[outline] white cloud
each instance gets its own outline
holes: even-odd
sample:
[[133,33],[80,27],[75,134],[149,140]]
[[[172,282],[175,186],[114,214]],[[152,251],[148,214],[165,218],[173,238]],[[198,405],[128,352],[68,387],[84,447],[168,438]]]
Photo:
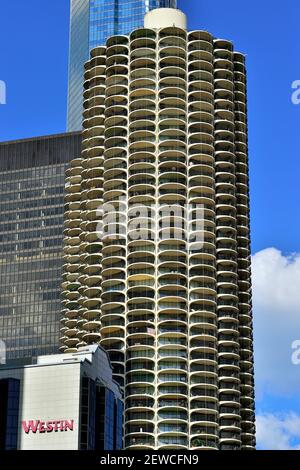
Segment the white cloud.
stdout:
[[268,248],[254,255],[252,259],[253,265],[253,270],[255,293],[255,300],[259,307],[272,307],[272,311],[294,311],[295,314],[299,314],[300,310],[300,254],[285,256],[278,250],[274,248]]
[[255,363],[257,392],[259,397],[266,392],[274,394],[288,395],[292,396],[296,394],[300,397],[300,365],[294,365],[291,358],[293,353],[292,344],[295,340],[300,340],[300,254],[285,256],[278,250],[274,248],[268,248],[254,255],[252,259],[253,285],[254,326],[255,348]]
[[257,448],[267,450],[300,450],[300,416],[294,413],[290,413],[282,415],[277,415],[269,413],[261,414],[256,417],[257,435]]

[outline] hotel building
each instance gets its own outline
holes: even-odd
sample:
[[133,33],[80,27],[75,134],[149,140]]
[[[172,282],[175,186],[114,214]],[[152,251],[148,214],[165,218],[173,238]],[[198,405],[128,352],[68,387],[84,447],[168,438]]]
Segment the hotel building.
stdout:
[[121,450],[123,443],[123,406],[122,397],[119,386],[112,378],[112,372],[107,353],[101,348],[95,345],[79,349],[75,354],[61,355],[39,356],[23,366],[10,365],[0,366],[0,450]]

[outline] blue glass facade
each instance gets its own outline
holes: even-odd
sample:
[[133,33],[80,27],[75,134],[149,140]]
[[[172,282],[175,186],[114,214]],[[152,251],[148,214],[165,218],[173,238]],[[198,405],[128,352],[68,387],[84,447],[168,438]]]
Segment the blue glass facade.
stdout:
[[82,381],[81,402],[81,425],[80,450],[121,450],[123,447],[123,404],[121,400],[116,397],[113,391],[88,377],[83,377]]
[[124,406],[122,401],[118,399],[117,399],[115,403],[115,442],[114,449],[117,450],[122,450],[123,448],[123,424]]
[[113,392],[107,389],[105,391],[105,404],[104,427],[104,450],[114,450],[114,444],[115,438],[114,440],[115,422],[115,400]]
[[80,130],[82,126],[82,119],[83,99],[82,95],[83,83],[83,68],[84,64],[89,58],[89,51],[93,48],[99,45],[105,44],[108,37],[118,34],[128,34],[133,30],[143,26],[144,16],[147,12],[153,9],[163,7],[176,8],[177,0],[71,0],[71,7],[70,37],[69,76],[68,115],[67,131]]
[[18,440],[18,421],[19,409],[20,387],[20,383],[18,379],[8,379],[0,380],[0,450],[17,450]]
[[69,73],[68,96],[68,108],[67,125],[68,131],[75,129],[80,130],[81,128],[83,103],[82,89],[83,91],[83,69],[85,61],[88,59],[89,53],[89,6],[90,0],[71,0],[70,25],[69,61]]
[[110,36],[118,34],[127,34],[133,30],[142,26],[145,14],[150,10],[161,7],[176,7],[176,0],[90,0],[90,16],[89,39],[89,44],[90,50],[100,44],[104,44]]

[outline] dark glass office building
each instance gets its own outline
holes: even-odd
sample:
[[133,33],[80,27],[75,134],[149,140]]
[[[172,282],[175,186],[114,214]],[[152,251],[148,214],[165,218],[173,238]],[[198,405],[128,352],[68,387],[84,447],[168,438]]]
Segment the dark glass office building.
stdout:
[[177,0],[71,0],[70,33],[69,68],[68,122],[67,125],[69,131],[74,131],[82,129],[82,121],[83,99],[82,95],[83,83],[84,64],[89,58],[89,51],[99,45],[103,45],[110,36],[128,34],[133,30],[143,26],[144,16],[147,12],[156,8],[176,8]]
[[71,133],[0,143],[0,340],[5,341],[8,359],[15,359],[57,352],[59,343],[59,323],[61,307],[60,297],[62,254],[65,173],[68,162],[81,152],[81,133]]

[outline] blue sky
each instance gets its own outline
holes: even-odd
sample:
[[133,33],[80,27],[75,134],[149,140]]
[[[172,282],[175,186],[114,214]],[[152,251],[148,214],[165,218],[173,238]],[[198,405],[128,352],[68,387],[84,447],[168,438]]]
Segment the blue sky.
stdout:
[[[291,103],[291,85],[294,80],[300,80],[300,51],[299,30],[300,2],[293,0],[278,3],[268,0],[226,0],[179,0],[179,6],[189,15],[189,29],[207,29],[217,37],[231,38],[236,48],[247,55],[248,75],[249,133],[251,185],[252,251],[254,255],[254,303],[256,348],[257,408],[259,419],[259,447],[297,447],[300,443],[300,367],[291,363],[291,341],[300,338],[300,279],[299,204],[300,144],[299,133],[300,107]],[[7,87],[7,105],[0,105],[0,141],[65,131],[66,113],[69,11],[69,0],[2,0],[1,5],[0,52],[0,80],[5,80]],[[265,430],[270,426],[275,429],[273,437],[267,436]]]

